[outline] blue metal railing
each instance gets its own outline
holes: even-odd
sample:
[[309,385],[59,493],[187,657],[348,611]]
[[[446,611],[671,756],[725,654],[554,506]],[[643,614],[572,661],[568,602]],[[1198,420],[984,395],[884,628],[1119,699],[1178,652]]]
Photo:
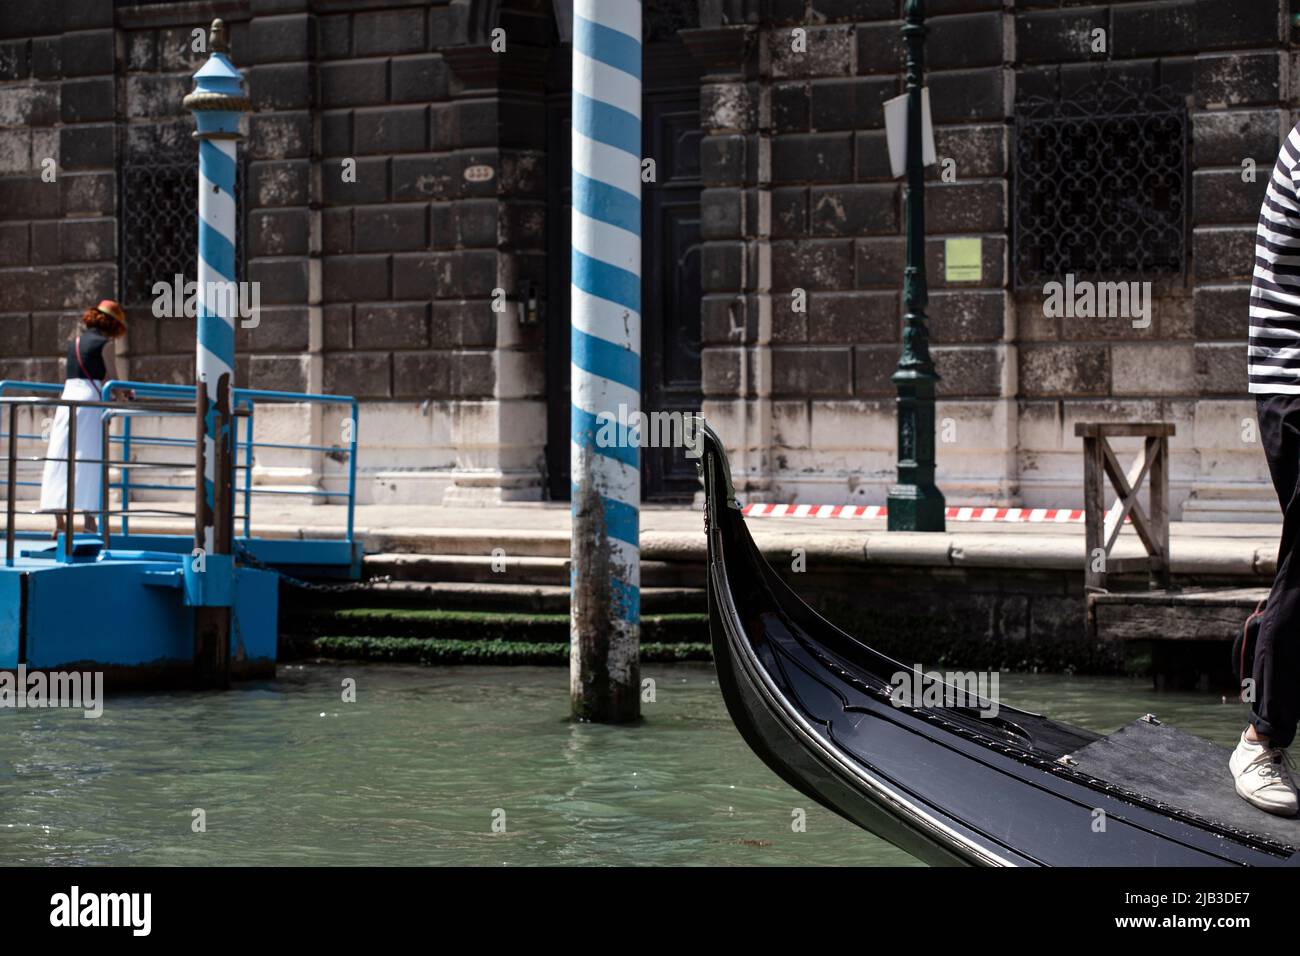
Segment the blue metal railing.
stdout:
[[[45,509],[31,513],[60,513],[62,546],[54,549],[61,552],[60,561],[72,562],[76,553],[75,538],[76,494],[76,476],[82,465],[99,465],[102,482],[107,483],[111,459],[97,449],[90,455],[82,455],[76,427],[82,410],[99,410],[102,424],[97,438],[103,440],[109,433],[109,420],[104,414],[113,410],[111,403],[67,398],[62,395],[55,397],[0,395],[0,403],[8,408],[8,425],[0,437],[6,438],[5,545],[5,566],[13,567],[17,534],[15,524],[19,427],[18,414],[21,409],[55,408],[67,416],[66,457],[35,456],[26,460],[33,462],[65,462],[65,473],[60,482],[64,486],[65,504],[57,509]],[[176,403],[138,402],[133,407],[136,413],[178,414],[187,412],[192,420],[195,410]],[[101,484],[98,511],[105,524],[104,544],[108,544],[107,502]],[[140,463],[145,467],[178,467],[173,463],[152,463]]]
[[[16,380],[0,380],[0,397],[11,391],[26,391],[61,396],[64,387],[58,384],[37,382],[28,382]],[[14,481],[15,486],[40,487],[42,483],[37,481]],[[19,433],[17,437],[24,440],[44,440],[45,436]]]
[[[246,419],[245,433],[241,442],[236,424],[235,476],[234,487],[244,495],[242,514],[244,537],[251,537],[252,500],[255,495],[300,496],[347,499],[346,539],[350,547],[354,539],[357,444],[359,403],[353,396],[235,388],[233,401]],[[338,491],[254,488],[252,482],[255,448],[342,454],[348,457],[347,491]],[[257,404],[291,404],[346,405],[350,418],[346,444],[336,445],[256,441],[254,429]],[[110,436],[109,440],[122,446],[122,479],[111,486],[122,489],[123,507],[121,518],[123,535],[129,533],[130,494],[134,490],[194,491],[194,487],[131,481],[131,449],[149,446],[194,447],[194,439],[133,435],[130,405],[124,403],[122,434]],[[115,393],[130,391],[143,400],[151,397],[194,401],[195,386],[115,380],[104,383],[102,398],[108,402]],[[16,391],[60,395],[63,387],[59,384],[0,379],[0,396]],[[109,486],[106,481],[101,487],[101,512],[107,513]],[[42,441],[44,436],[19,434],[19,438]],[[17,482],[19,485],[40,486],[39,482]],[[242,488],[238,479],[242,470]]]
[[55,383],[32,382],[17,380],[0,380],[0,397],[11,391],[28,391],[58,395],[62,394],[63,386]]

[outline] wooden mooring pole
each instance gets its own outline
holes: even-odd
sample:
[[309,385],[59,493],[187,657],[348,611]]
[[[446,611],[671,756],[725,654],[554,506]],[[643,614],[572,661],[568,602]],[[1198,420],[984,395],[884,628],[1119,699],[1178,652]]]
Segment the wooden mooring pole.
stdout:
[[571,701],[574,716],[585,721],[624,722],[639,718],[639,514],[641,481],[639,447],[625,425],[640,406],[641,216],[641,107],[642,9],[640,0],[576,0],[573,12],[571,331],[572,440],[571,637]]
[[209,58],[194,76],[195,88],[183,102],[195,115],[199,145],[198,302],[196,368],[196,477],[195,548],[187,574],[187,596],[195,610],[193,682],[198,688],[224,688],[229,684],[231,619],[234,588],[233,546],[233,464],[234,434],[232,408],[236,310],[239,299],[236,282],[236,154],[240,115],[250,109],[241,75],[228,58],[224,22],[214,19],[209,38]]

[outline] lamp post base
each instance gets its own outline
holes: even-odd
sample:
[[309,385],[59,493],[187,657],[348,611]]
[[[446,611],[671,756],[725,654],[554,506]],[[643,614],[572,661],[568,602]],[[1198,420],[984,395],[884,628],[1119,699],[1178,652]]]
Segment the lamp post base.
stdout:
[[890,487],[887,499],[887,530],[894,531],[942,532],[946,530],[945,516],[946,506],[942,493],[933,485],[898,484]]

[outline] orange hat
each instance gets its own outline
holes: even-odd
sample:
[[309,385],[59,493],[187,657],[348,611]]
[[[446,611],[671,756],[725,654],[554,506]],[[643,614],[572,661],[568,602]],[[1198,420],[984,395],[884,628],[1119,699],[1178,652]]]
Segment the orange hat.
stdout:
[[99,312],[116,320],[125,326],[126,322],[126,315],[124,309],[116,301],[106,299],[99,302],[95,309]]

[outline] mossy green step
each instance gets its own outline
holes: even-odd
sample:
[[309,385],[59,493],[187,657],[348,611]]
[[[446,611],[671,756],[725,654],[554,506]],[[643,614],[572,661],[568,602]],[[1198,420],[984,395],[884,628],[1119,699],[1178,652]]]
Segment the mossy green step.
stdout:
[[[309,649],[317,656],[339,659],[431,665],[460,664],[504,665],[545,665],[568,666],[570,650],[568,642],[535,642],[492,640],[469,640],[401,637],[349,636],[321,636],[310,640]],[[712,660],[710,644],[698,642],[647,642],[641,644],[641,661],[648,663]]]
[[[470,642],[497,641],[507,643],[567,643],[570,623],[568,614],[533,614],[399,608],[355,608],[288,613],[282,616],[281,631],[291,639],[308,639],[325,635],[339,636],[461,640]],[[641,639],[647,644],[704,643],[708,641],[708,618],[706,614],[683,613],[642,616]]]

